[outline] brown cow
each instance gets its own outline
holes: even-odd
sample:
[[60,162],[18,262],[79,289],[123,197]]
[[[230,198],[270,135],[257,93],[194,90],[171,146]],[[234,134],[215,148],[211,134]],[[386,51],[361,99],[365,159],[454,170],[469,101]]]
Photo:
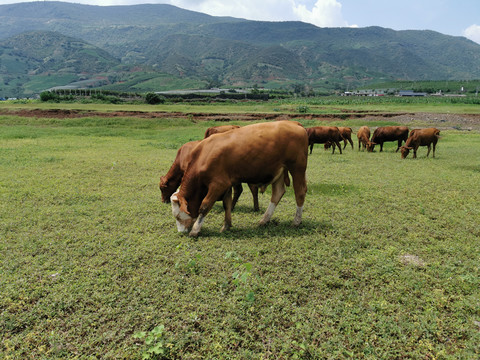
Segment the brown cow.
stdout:
[[370,143],[370,139],[369,141],[370,135],[370,130],[367,126],[364,126],[360,127],[357,133],[358,145],[359,152],[361,147],[362,147],[364,151],[368,146]]
[[[351,145],[353,151],[353,142],[351,136],[353,130],[349,127],[338,127],[344,142],[344,145],[343,150],[345,149],[347,145],[347,140]],[[332,143],[331,141],[327,141],[324,146],[325,150],[327,150],[331,145],[332,147]],[[336,145],[334,144],[333,144],[334,146]]]
[[240,126],[236,125],[220,125],[222,126],[217,126],[208,128],[205,133],[204,138],[206,138],[214,134],[221,133],[235,129],[240,128]]
[[180,185],[181,181],[190,161],[193,148],[199,144],[201,140],[188,142],[181,146],[178,151],[175,159],[169,170],[166,175],[160,178],[159,187],[161,191],[162,197],[162,202],[169,203],[171,195],[177,190]]
[[[338,146],[341,155],[342,153],[342,149],[339,142],[344,139],[343,138],[338,127],[334,126],[315,126],[317,127],[306,128],[307,131],[310,149],[310,155],[313,149],[313,145],[316,143],[324,144],[330,141],[332,143]],[[335,146],[333,146],[332,155],[335,151]]]
[[370,141],[370,144],[367,145],[367,150],[371,153],[374,149],[375,145],[380,144],[380,152],[384,151],[383,150],[383,142],[398,141],[398,145],[396,151],[397,153],[401,146],[402,146],[402,142],[407,140],[408,136],[408,128],[404,126],[386,126],[384,127],[378,127],[374,132]]
[[297,208],[293,225],[300,225],[307,187],[305,174],[308,156],[308,135],[300,123],[289,121],[276,121],[278,122],[253,124],[223,134],[209,137],[196,146],[192,153],[192,158],[184,175],[180,190],[171,196],[172,212],[176,220],[178,232],[187,232],[191,227],[190,236],[198,236],[206,216],[218,198],[223,198],[225,211],[225,221],[222,231],[227,230],[231,227],[231,187],[242,182],[264,186],[272,183],[272,194],[271,201],[260,223],[262,225],[269,222],[279,201],[285,192],[285,175],[287,170],[292,176]]
[[[159,186],[162,196],[162,202],[166,203],[170,203],[170,196],[176,191],[180,185],[184,174],[191,159],[191,153],[193,149],[201,141],[194,141],[184,144],[178,151],[174,161],[166,175],[160,178]],[[253,197],[254,207],[254,211],[259,211],[258,192],[259,188],[254,185],[248,184]],[[233,195],[232,209],[234,208],[243,190],[242,184],[235,184],[233,191],[234,197]]]
[[401,158],[404,159],[409,155],[409,151],[413,149],[413,158],[416,158],[416,153],[419,146],[428,146],[427,156],[428,158],[431,148],[432,143],[433,145],[433,157],[435,157],[435,148],[439,138],[440,138],[440,130],[433,128],[427,128],[425,129],[418,129],[412,130],[409,137],[406,142],[404,146],[401,147]]

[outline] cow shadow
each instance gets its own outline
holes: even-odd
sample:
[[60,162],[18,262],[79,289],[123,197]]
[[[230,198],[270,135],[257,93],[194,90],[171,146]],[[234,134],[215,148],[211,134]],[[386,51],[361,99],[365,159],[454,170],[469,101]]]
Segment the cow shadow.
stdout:
[[[313,235],[321,237],[332,232],[334,228],[331,222],[308,219],[303,219],[302,223],[298,226],[293,226],[293,220],[279,220],[274,218],[267,224],[262,226],[257,224],[253,226],[233,223],[232,228],[224,232],[220,232],[220,229],[210,226],[203,227],[199,235],[199,239],[204,238],[214,238],[235,241],[241,239],[265,238],[268,237],[285,238],[300,237],[308,235]],[[249,212],[257,214],[252,208]]]

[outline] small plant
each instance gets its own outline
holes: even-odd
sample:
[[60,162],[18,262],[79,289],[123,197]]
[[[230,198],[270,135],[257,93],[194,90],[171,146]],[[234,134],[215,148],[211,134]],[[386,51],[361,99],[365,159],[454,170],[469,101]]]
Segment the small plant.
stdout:
[[171,350],[174,345],[166,337],[164,325],[160,325],[153,329],[148,333],[143,331],[135,333],[133,337],[137,339],[144,339],[145,345],[147,345],[147,349],[143,352],[142,356],[142,360],[155,359],[169,359]]
[[178,260],[175,264],[175,269],[179,270],[180,269],[192,274],[197,274],[201,271],[200,270],[198,262],[202,258],[200,254],[197,254],[192,257],[187,245],[180,243],[176,248],[177,250],[181,250],[183,249],[185,256],[189,259],[186,261]]
[[[234,252],[227,252],[225,256],[226,259],[232,258],[236,262],[235,266],[237,269],[232,275],[233,280],[233,284],[238,288],[242,287],[247,287],[247,283],[252,274],[252,269],[253,267],[251,263],[243,263],[240,257]],[[246,295],[246,300],[251,303],[255,302],[255,295],[253,291],[249,290]]]

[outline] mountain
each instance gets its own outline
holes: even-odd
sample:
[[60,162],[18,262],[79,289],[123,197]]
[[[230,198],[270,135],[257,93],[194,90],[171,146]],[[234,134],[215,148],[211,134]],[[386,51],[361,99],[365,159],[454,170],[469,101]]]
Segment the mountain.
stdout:
[[[122,89],[155,90],[167,77],[178,86],[196,86],[213,82],[229,86],[258,84],[269,87],[290,86],[301,84],[314,89],[338,89],[371,83],[380,80],[421,80],[480,79],[480,45],[461,37],[448,36],[432,31],[397,31],[378,27],[356,28],[321,28],[301,22],[267,22],[212,16],[162,4],[122,6],[95,6],[49,1],[0,5],[0,96],[2,96],[2,78],[6,90],[12,83],[11,69],[30,76],[39,76],[70,73],[77,80],[82,76],[106,73],[112,86]],[[23,86],[19,79],[14,85],[20,91]],[[141,68],[137,82],[133,74]],[[5,77],[9,78],[7,87]]]
[[[120,61],[112,56],[108,52],[79,39],[68,37],[58,33],[42,31],[37,31],[17,35],[0,42],[2,70],[10,74],[20,74],[25,71],[16,66],[19,63],[24,63],[22,67],[28,69],[29,74],[37,74],[49,72],[78,73],[99,73],[104,72],[120,63]],[[17,63],[6,59],[20,59]]]

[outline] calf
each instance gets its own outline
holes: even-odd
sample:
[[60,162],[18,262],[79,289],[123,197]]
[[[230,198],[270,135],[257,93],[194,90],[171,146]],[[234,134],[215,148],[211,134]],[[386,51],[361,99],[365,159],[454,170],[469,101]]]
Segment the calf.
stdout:
[[375,145],[380,144],[380,152],[384,151],[383,150],[383,142],[398,141],[398,145],[396,151],[397,153],[401,146],[402,146],[402,142],[407,140],[408,136],[408,128],[404,126],[386,126],[384,127],[378,127],[374,132],[370,141],[370,144],[367,145],[367,150],[371,153],[374,149]]
[[418,129],[412,130],[409,137],[406,142],[404,146],[401,147],[401,158],[404,159],[408,156],[410,150],[413,150],[413,158],[416,158],[417,149],[421,146],[428,146],[427,156],[428,158],[431,148],[432,143],[433,145],[433,157],[435,157],[435,148],[437,143],[440,136],[440,130],[433,128],[427,128],[425,129]]
[[367,127],[369,126],[364,126],[360,127],[357,133],[358,145],[359,152],[362,145],[363,150],[365,150],[368,146],[370,143],[370,139],[369,141],[370,135],[370,129]]
[[[353,142],[351,137],[352,131],[353,130],[349,127],[338,127],[339,130],[344,142],[344,145],[343,150],[345,149],[347,145],[347,140],[351,145],[353,151]],[[334,147],[336,145],[331,142],[332,141],[327,141],[324,146],[325,150],[327,150],[333,144]]]
[[222,126],[217,126],[208,128],[205,133],[204,138],[206,138],[214,134],[221,133],[235,129],[240,128],[240,126],[236,125],[220,125]]
[[[337,145],[341,155],[342,153],[342,149],[339,142],[344,139],[343,138],[338,127],[334,126],[319,126],[315,127],[307,128],[308,140],[308,144],[310,147],[310,155],[313,149],[313,145],[316,143],[324,144],[328,142]],[[333,146],[332,155],[335,151],[335,146]]]
[[217,199],[223,198],[226,219],[221,231],[228,230],[231,226],[231,189],[233,185],[245,182],[251,184],[256,184],[261,187],[272,183],[272,194],[271,201],[259,224],[265,224],[269,222],[277,205],[285,192],[285,175],[288,170],[292,177],[297,207],[293,225],[300,225],[307,187],[305,174],[308,156],[308,135],[300,123],[289,121],[278,121],[270,123],[262,123],[245,126],[233,131],[207,138],[195,147],[192,153],[192,158],[184,175],[180,190],[171,196],[172,212],[176,220],[178,232],[187,232],[191,227],[190,236],[198,236],[206,216]]

